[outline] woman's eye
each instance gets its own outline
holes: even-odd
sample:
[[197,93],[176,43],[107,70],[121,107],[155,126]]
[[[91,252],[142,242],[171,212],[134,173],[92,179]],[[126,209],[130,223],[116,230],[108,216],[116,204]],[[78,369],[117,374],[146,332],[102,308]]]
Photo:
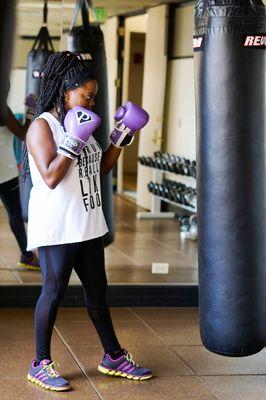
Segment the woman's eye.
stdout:
[[89,96],[85,96],[85,99],[88,101],[92,99],[92,96],[88,95]]

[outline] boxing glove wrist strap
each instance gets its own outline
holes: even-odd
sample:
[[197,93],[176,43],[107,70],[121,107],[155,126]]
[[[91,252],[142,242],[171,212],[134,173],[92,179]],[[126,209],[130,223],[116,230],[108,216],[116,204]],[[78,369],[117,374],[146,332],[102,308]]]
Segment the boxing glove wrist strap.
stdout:
[[62,149],[58,148],[57,151],[58,154],[61,154],[68,158],[72,159],[73,161],[75,158],[75,157],[64,149]]
[[116,129],[114,129],[114,130],[110,135],[110,140],[113,145],[118,148],[122,148],[129,145],[133,142],[134,138],[134,135],[130,135],[126,132],[121,132]]
[[68,154],[74,157],[79,155],[81,151],[86,144],[87,143],[77,137],[72,135],[73,134],[65,133],[65,135],[63,141],[59,146],[59,150],[63,151],[63,152]]

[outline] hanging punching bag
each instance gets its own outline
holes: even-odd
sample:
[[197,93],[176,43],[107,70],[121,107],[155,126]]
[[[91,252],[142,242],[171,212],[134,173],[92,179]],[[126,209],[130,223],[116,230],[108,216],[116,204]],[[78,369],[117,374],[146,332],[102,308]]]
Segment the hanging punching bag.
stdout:
[[[53,45],[47,28],[47,0],[44,2],[43,19],[43,24],[36,38],[32,48],[28,55],[26,83],[26,96],[33,93],[38,98],[40,93],[41,85],[40,72],[43,66],[46,62],[48,58],[54,51]],[[29,170],[25,171],[26,167],[24,162],[21,173],[20,184],[20,196],[23,221],[28,222],[28,207],[30,192],[32,187],[32,183]],[[27,157],[26,145],[24,142],[22,152],[22,159]]]
[[[108,92],[107,72],[105,51],[103,34],[98,23],[90,24],[88,18],[89,8],[94,12],[93,4],[88,0],[77,0],[68,36],[68,50],[82,55],[84,62],[88,62],[98,83],[98,91],[95,103],[94,111],[101,116],[102,122],[95,135],[96,139],[104,151],[109,143],[109,136],[110,132],[109,125]],[[101,177],[102,199],[103,210],[109,231],[104,238],[104,242],[107,247],[114,239],[114,209],[112,183],[112,171],[109,174]],[[81,11],[82,17],[82,26],[75,27],[75,25],[79,11]]]
[[26,86],[26,96],[29,94],[33,94],[38,97],[40,93],[41,84],[40,73],[43,66],[46,62],[48,58],[54,51],[53,45],[47,28],[47,1],[45,1],[44,6],[44,10],[43,25],[40,30],[36,38],[32,48],[28,55],[27,69]]
[[265,225],[265,138],[266,128],[265,121],[266,27],[265,8],[261,0],[201,0],[196,2],[195,15],[195,35],[193,40],[195,69],[198,173],[199,269],[199,290],[200,330],[203,343],[206,348],[216,353],[227,356],[247,356],[259,351],[266,345],[266,292]]

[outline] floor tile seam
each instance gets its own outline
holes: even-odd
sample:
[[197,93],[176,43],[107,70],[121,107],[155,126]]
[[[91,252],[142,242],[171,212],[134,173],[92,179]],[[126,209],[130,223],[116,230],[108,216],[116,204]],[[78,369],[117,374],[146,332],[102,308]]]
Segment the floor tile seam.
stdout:
[[100,394],[96,386],[87,374],[85,370],[79,361],[75,354],[70,347],[67,342],[61,334],[59,330],[58,330],[55,325],[54,329],[58,336],[69,353],[73,360],[76,364],[91,387],[99,398],[99,399],[104,400],[108,400]]
[[117,248],[114,244],[112,247],[114,250],[116,252],[121,255],[122,255],[128,259],[128,260],[132,262],[134,266],[138,266],[137,262],[136,264],[135,262],[132,258],[127,255],[120,250],[118,249]]
[[131,309],[132,310],[130,310],[135,317],[149,330],[163,343],[161,344],[168,346],[168,344],[163,340],[164,339],[160,337],[154,329],[139,316]]
[[0,256],[2,260],[7,267],[7,269],[10,269],[9,263],[6,261],[5,257],[1,256],[3,255],[1,253]]
[[220,400],[226,400],[226,399],[218,389],[214,386],[208,382],[201,376],[198,376],[199,379],[205,387],[207,387],[216,398]]
[[131,225],[119,219],[117,219],[117,223],[118,222],[123,225],[129,228],[135,232],[135,228],[134,230]]
[[177,355],[188,368],[194,372],[195,376],[200,376],[194,368],[183,358],[180,354],[176,352],[172,345],[169,345],[170,349]]
[[10,271],[13,276],[15,277],[18,282],[18,283],[23,284],[23,281],[19,276],[15,270],[12,270]]
[[[159,244],[163,247],[170,250],[171,248],[171,246],[167,245],[159,240],[154,238],[151,238],[151,240]],[[176,253],[179,255],[182,254],[180,255],[185,255],[182,251],[176,250],[174,250],[173,254],[177,254]]]

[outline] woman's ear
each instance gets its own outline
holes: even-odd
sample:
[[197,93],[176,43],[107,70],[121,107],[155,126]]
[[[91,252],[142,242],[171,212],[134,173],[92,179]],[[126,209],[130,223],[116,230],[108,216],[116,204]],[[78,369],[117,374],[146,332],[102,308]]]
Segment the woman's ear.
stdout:
[[68,102],[70,97],[69,92],[66,92],[64,96],[65,101]]

